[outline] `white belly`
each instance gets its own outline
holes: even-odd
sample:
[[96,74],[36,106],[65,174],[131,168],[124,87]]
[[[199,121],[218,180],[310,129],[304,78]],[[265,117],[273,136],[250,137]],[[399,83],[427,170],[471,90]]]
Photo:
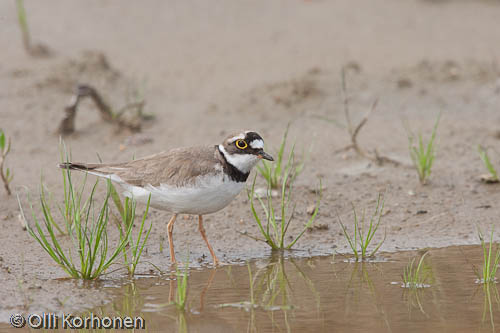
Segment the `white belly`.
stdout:
[[126,188],[125,195],[133,198],[140,202],[146,203],[151,193],[151,201],[150,206],[159,209],[170,211],[174,213],[178,213],[198,215],[213,213],[227,206],[242,189],[245,185],[245,182],[237,182],[230,180],[227,176],[221,175],[201,178],[196,184],[183,187],[179,187],[163,184],[156,187],[148,185],[143,188],[141,187],[122,185]]

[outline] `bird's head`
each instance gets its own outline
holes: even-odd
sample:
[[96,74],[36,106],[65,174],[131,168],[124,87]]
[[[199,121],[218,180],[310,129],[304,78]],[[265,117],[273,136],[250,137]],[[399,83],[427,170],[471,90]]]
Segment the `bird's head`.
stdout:
[[249,173],[252,168],[262,159],[272,161],[274,160],[272,156],[264,151],[264,142],[262,138],[258,133],[251,131],[246,131],[241,133],[230,135],[219,146],[219,150],[225,157],[226,161],[243,173]]

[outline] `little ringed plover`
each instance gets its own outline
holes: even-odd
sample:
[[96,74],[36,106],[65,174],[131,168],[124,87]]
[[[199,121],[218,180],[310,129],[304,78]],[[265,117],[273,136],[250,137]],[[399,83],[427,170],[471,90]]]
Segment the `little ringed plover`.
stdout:
[[273,162],[272,156],[263,151],[264,143],[262,138],[258,133],[251,131],[247,131],[227,137],[220,145],[179,148],[123,163],[100,164],[84,163],[63,163],[58,166],[61,168],[84,171],[97,176],[109,179],[121,185],[124,189],[124,195],[146,204],[151,194],[150,206],[155,208],[169,211],[174,214],[167,225],[171,262],[176,263],[172,234],[174,223],[178,214],[188,214],[199,215],[199,230],[213,258],[214,266],[219,262],[207,239],[203,225],[202,215],[217,212],[229,204],[243,188],[251,170],[262,158]]

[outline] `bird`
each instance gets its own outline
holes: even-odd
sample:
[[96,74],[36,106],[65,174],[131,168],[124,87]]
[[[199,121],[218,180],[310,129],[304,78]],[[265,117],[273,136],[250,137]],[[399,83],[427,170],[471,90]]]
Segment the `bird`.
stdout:
[[58,164],[60,168],[71,170],[83,171],[96,176],[108,179],[118,184],[124,189],[123,194],[139,202],[146,203],[150,200],[150,207],[171,212],[172,216],[167,225],[171,264],[176,264],[173,237],[173,230],[176,219],[179,214],[198,215],[198,229],[208,248],[213,259],[214,267],[220,263],[207,238],[203,224],[203,215],[214,213],[226,207],[240,192],[244,188],[248,177],[253,167],[262,159],[270,161],[274,160],[272,156],[264,151],[264,140],[256,131],[242,131],[244,132],[229,135],[221,144],[178,148],[122,163],[89,163],[69,162]]

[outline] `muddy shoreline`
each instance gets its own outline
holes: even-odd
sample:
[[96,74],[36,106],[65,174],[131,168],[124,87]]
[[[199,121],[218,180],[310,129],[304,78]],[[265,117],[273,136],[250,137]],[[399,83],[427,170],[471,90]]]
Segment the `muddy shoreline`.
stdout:
[[[93,84],[112,105],[123,106],[141,94],[146,102],[144,111],[156,118],[145,122],[139,135],[102,121],[92,102],[82,102],[76,121],[76,132],[64,138],[75,160],[97,162],[99,156],[106,162],[125,161],[176,147],[217,143],[233,130],[252,129],[260,132],[273,154],[278,147],[287,124],[291,122],[289,137],[296,141],[298,154],[308,159],[295,187],[296,215],[289,232],[295,236],[308,218],[307,208],[316,201],[314,192],[321,177],[324,190],[316,226],[296,244],[294,255],[302,257],[348,252],[336,214],[346,222],[352,221],[351,202],[359,209],[373,210],[379,192],[385,195],[385,211],[382,223],[387,239],[380,250],[389,252],[455,245],[479,244],[476,227],[488,230],[499,222],[500,185],[480,183],[479,176],[486,172],[477,152],[478,144],[492,148],[492,160],[499,166],[500,88],[500,45],[491,41],[500,40],[500,6],[492,1],[382,1],[379,6],[363,0],[362,11],[353,11],[347,0],[334,3],[315,1],[267,4],[265,16],[257,4],[228,2],[218,9],[199,1],[190,6],[176,0],[167,5],[157,0],[144,7],[132,1],[82,2],[53,0],[44,5],[26,1],[33,38],[50,46],[54,51],[52,58],[34,59],[22,50],[13,2],[0,4],[1,21],[8,28],[0,32],[0,47],[3,51],[0,66],[0,125],[12,139],[12,150],[7,163],[14,173],[12,197],[0,190],[0,281],[2,288],[0,322],[7,322],[13,312],[79,312],[109,302],[109,296],[101,292],[100,285],[70,280],[55,280],[66,275],[22,228],[16,194],[24,195],[26,188],[36,199],[41,178],[58,201],[62,196],[57,129],[76,83]],[[240,194],[229,207],[205,218],[206,233],[219,258],[229,263],[270,256],[269,246],[241,234],[260,236],[245,193]],[[342,148],[350,144],[343,113],[340,68],[346,67],[351,114],[356,121],[361,119],[376,98],[380,101],[357,139],[363,147],[400,161],[402,166],[380,166]],[[406,125],[428,137],[438,114],[442,114],[437,137],[437,156],[429,184],[422,186],[410,165]],[[210,258],[193,217],[181,217],[175,228],[176,250],[180,258],[189,256],[193,267],[209,266]],[[166,224],[171,214],[153,209],[148,217],[154,224],[144,258],[165,271],[170,270],[166,239]],[[57,7],[62,21],[53,20],[53,10]],[[138,271],[149,273],[152,266],[143,264]],[[124,277],[119,271],[107,277],[112,280]],[[275,18],[282,14],[291,25]],[[87,26],[85,34],[75,27]]]

